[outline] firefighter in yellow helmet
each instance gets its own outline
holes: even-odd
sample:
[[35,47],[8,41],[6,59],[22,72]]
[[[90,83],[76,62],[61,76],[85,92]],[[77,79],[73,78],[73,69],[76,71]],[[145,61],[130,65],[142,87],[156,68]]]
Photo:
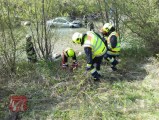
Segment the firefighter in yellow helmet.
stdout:
[[116,66],[118,63],[117,59],[115,58],[119,56],[121,48],[120,47],[119,39],[119,35],[115,30],[115,29],[112,24],[108,23],[105,23],[104,26],[103,26],[101,31],[106,41],[105,41],[108,48],[108,50],[106,54],[104,55],[104,59],[105,59],[111,63],[112,65],[111,67],[113,71],[116,71],[117,70]]
[[74,50],[71,48],[65,48],[67,49],[63,50],[62,57],[62,68],[67,68],[68,66],[68,58],[72,58],[73,61],[72,66],[74,68],[78,67],[78,63],[76,58],[76,54]]
[[85,55],[86,53],[87,62],[86,69],[87,71],[91,71],[91,75],[92,75],[95,81],[99,81],[101,76],[100,73],[100,67],[103,57],[107,50],[107,49],[99,34],[96,33],[92,31],[89,31],[83,34],[78,32],[73,33],[72,39],[73,43],[80,44],[84,47]]

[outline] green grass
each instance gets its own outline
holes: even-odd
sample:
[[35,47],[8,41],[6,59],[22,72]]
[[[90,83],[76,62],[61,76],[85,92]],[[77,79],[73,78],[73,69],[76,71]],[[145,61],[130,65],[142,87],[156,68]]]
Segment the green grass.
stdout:
[[[55,105],[50,103],[45,103],[45,100],[41,103],[36,102],[35,101],[36,105],[41,104],[48,104],[52,106],[46,111],[29,111],[23,114],[22,119],[28,119],[27,115],[31,118],[40,118],[45,119],[49,116],[51,119],[68,120],[126,120],[131,119],[129,120],[135,119],[133,120],[142,119],[146,120],[153,119],[159,119],[157,112],[159,112],[159,108],[158,106],[159,102],[158,86],[152,86],[159,83],[156,76],[151,77],[147,79],[147,77],[150,75],[143,72],[146,72],[146,68],[142,68],[135,66],[135,62],[132,62],[132,65],[127,66],[126,72],[121,70],[124,65],[124,63],[119,66],[120,72],[122,73],[114,72],[116,73],[111,72],[108,68],[110,66],[102,66],[102,69],[105,69],[105,73],[101,83],[97,84],[92,81],[89,74],[85,76],[81,75],[81,72],[84,72],[82,67],[78,70],[73,73],[66,71],[61,70],[55,75],[62,76],[59,80],[54,80],[49,76],[53,75],[49,74],[47,80],[50,80],[44,82],[42,86],[42,84],[37,85],[33,83],[28,91],[36,91],[41,92],[35,96],[31,99],[42,99],[45,95],[49,100],[49,98],[53,100],[58,98],[62,99],[57,100]],[[133,74],[136,76],[130,76],[135,72],[139,72],[141,74]],[[114,78],[119,75],[118,74],[122,75],[118,78]],[[41,68],[46,68],[47,66],[41,66]],[[141,62],[142,65],[147,64]],[[45,70],[42,71],[47,73]],[[33,102],[28,102],[31,104]],[[48,82],[46,86],[46,82]],[[135,70],[134,65],[136,68]]]
[[12,94],[21,95],[25,95],[29,98],[28,105],[29,109],[25,112],[21,112],[20,116],[22,120],[89,120],[155,120],[159,119],[159,86],[159,64],[158,59],[148,56],[151,54],[143,48],[139,48],[134,46],[133,49],[123,49],[121,57],[120,56],[121,61],[118,66],[119,70],[116,72],[112,72],[109,64],[105,64],[105,61],[103,61],[101,73],[102,72],[103,77],[100,83],[97,83],[92,80],[90,74],[85,72],[85,64],[86,64],[84,56],[78,58],[81,67],[74,71],[66,70],[61,69],[60,61],[52,62],[48,62],[40,61],[35,65],[29,64],[25,62],[18,64],[17,76],[15,76],[12,80],[4,81],[3,80],[3,84],[0,84],[1,89],[0,92],[2,97],[0,105],[0,118],[6,118],[9,114],[7,107],[8,100],[8,96]]

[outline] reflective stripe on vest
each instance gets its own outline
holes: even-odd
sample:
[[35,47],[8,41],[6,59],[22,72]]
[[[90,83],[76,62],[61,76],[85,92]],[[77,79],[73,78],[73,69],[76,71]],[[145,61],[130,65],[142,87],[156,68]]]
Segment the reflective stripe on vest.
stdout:
[[94,32],[90,31],[89,32],[88,30],[87,35],[85,39],[83,47],[84,45],[84,47],[88,47],[92,48],[92,56],[93,58],[99,56],[103,56],[101,55],[105,54],[106,50],[106,47],[104,43]]
[[[111,48],[111,51],[116,52],[120,52],[121,48],[120,47],[119,38],[119,34],[116,32],[112,32],[109,36],[107,40],[109,48]],[[117,44],[115,48],[112,48],[111,46],[110,39],[112,35],[115,35],[117,38]]]

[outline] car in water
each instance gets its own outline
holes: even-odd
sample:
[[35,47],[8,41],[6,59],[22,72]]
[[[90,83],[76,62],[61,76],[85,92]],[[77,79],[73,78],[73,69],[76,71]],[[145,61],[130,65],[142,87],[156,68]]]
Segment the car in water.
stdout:
[[81,20],[72,20],[71,18],[67,17],[57,17],[57,18],[46,21],[47,28],[48,26],[49,28],[52,27],[67,28],[78,28],[82,27],[82,22],[79,21]]

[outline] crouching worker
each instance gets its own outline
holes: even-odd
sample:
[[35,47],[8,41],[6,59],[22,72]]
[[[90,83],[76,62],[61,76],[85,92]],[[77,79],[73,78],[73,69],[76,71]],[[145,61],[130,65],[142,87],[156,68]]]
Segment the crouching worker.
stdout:
[[119,56],[121,48],[120,47],[119,39],[119,35],[115,30],[115,29],[112,24],[108,23],[104,24],[104,25],[102,29],[102,34],[103,34],[106,41],[105,41],[107,45],[108,49],[107,53],[104,55],[104,58],[111,63],[112,66],[111,67],[113,71],[116,71],[117,69],[116,65],[119,63],[116,58]]
[[82,34],[77,32],[73,34],[72,39],[73,43],[80,44],[84,47],[85,55],[86,53],[87,62],[86,71],[90,71],[95,81],[99,81],[101,76],[100,73],[100,68],[104,53],[105,54],[107,50],[107,49],[103,41],[102,42],[102,38],[96,33],[92,31],[88,31],[87,33]]
[[65,48],[67,49],[63,50],[62,57],[62,68],[67,68],[69,66],[68,63],[68,58],[72,58],[73,62],[71,66],[73,69],[78,67],[78,63],[76,58],[76,54],[74,50],[71,48]]

